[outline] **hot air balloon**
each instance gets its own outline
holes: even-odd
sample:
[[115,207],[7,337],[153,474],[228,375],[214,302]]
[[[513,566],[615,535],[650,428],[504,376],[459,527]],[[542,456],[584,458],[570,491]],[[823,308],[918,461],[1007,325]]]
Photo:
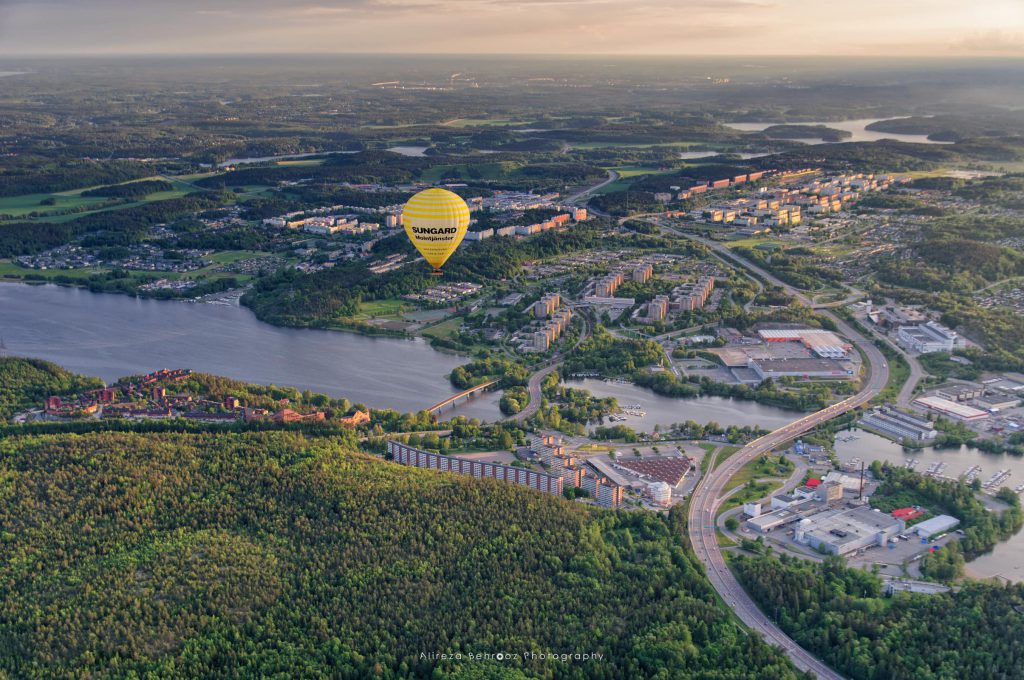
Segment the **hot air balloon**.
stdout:
[[431,188],[419,192],[408,201],[403,210],[403,220],[406,234],[427,262],[434,268],[433,275],[441,276],[440,268],[456,249],[463,239],[470,220],[470,211],[464,200],[455,193],[439,188]]

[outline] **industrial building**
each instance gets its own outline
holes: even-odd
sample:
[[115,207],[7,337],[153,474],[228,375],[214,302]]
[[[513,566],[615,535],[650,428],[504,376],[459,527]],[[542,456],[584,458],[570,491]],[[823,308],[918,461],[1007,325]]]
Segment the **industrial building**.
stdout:
[[939,534],[945,533],[955,528],[960,524],[960,520],[955,517],[948,515],[940,515],[913,525],[912,530],[920,537],[926,539]]
[[918,397],[913,403],[926,409],[931,410],[954,419],[965,421],[975,421],[987,418],[990,414],[985,411],[969,406],[965,404],[934,396]]
[[844,555],[869,546],[883,546],[905,529],[904,522],[885,513],[878,512],[867,506],[845,508],[825,510],[816,514],[801,519],[797,525],[794,538],[798,542],[833,555]]
[[756,359],[750,358],[747,362],[747,367],[753,370],[760,379],[789,377],[808,378],[816,377],[825,378],[847,378],[852,375],[852,371],[833,359],[817,358],[790,358]]
[[902,326],[897,330],[897,342],[903,347],[922,354],[936,352],[950,352],[956,347],[963,346],[963,342],[957,333],[934,321],[930,321],[923,324]]
[[408,446],[390,439],[387,443],[387,451],[399,464],[469,475],[479,478],[487,477],[503,481],[524,485],[536,490],[557,495],[562,495],[563,477],[534,471],[529,469],[486,462],[466,460],[434,453]]
[[759,336],[764,342],[799,342],[819,358],[839,359],[846,358],[853,346],[843,341],[832,331],[820,329],[766,329],[757,331]]
[[926,441],[935,439],[938,434],[933,425],[928,419],[901,411],[891,407],[883,406],[868,413],[860,420],[859,425],[894,439],[900,440],[908,438],[914,441]]
[[787,508],[773,510],[773,511],[750,517],[745,523],[747,527],[760,534],[765,535],[776,529],[800,520],[801,514],[794,510]]

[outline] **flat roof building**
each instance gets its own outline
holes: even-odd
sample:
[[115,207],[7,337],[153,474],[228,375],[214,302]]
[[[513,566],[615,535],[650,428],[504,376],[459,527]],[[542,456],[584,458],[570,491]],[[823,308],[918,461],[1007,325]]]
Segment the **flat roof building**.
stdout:
[[955,419],[966,421],[971,421],[980,420],[988,417],[990,413],[961,403],[934,396],[918,397],[913,403],[927,409],[932,410]]
[[928,419],[901,411],[891,407],[883,406],[868,413],[859,421],[860,425],[889,437],[900,440],[907,438],[916,441],[923,441],[935,439],[938,434],[933,425]]
[[852,371],[833,359],[817,358],[791,358],[757,359],[750,358],[747,362],[747,367],[753,370],[760,379],[788,377],[803,377],[846,378],[852,375]]
[[797,527],[794,538],[798,542],[833,555],[844,555],[869,546],[882,546],[905,529],[905,523],[885,513],[878,512],[867,506],[827,510],[801,519]]
[[956,333],[948,328],[934,321],[929,321],[923,324],[898,327],[897,336],[897,341],[906,348],[920,353],[945,352],[950,352],[956,347],[963,345],[962,341]]
[[960,520],[955,517],[948,515],[939,515],[914,525],[912,529],[916,534],[922,538],[929,538],[936,535],[950,531],[960,524]]

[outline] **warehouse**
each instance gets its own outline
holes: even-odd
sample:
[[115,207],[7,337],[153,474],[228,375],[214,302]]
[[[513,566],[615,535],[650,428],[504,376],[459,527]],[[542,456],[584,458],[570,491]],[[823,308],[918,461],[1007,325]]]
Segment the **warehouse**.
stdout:
[[844,555],[871,546],[883,546],[905,529],[905,523],[884,513],[878,512],[866,506],[827,510],[801,520],[796,528],[795,541],[834,555]]
[[940,515],[918,523],[913,526],[913,531],[922,538],[926,539],[939,534],[945,533],[957,527],[961,523],[958,519],[949,515]]
[[914,404],[958,420],[967,421],[981,420],[990,416],[987,412],[964,404],[939,397],[930,396],[932,397],[921,397],[915,400]]
[[836,360],[821,358],[779,358],[777,359],[748,359],[747,367],[753,370],[760,379],[789,377],[806,378],[847,378],[852,374],[852,370],[846,368]]
[[842,341],[836,334],[831,331],[820,329],[767,329],[758,331],[759,335],[764,342],[800,342],[805,347],[819,357],[823,358],[840,359],[846,356],[852,348],[850,344]]

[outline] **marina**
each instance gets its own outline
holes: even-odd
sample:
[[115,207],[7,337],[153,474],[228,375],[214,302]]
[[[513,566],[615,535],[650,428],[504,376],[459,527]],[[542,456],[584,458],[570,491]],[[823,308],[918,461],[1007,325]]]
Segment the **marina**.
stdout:
[[[1024,478],[1024,459],[1007,454],[992,454],[966,446],[941,449],[930,447],[919,449],[906,449],[898,443],[864,430],[854,429],[842,433],[836,438],[835,451],[844,469],[859,468],[860,460],[870,464],[876,460],[896,466],[926,471],[932,464],[945,463],[947,467],[932,476],[937,479],[972,481],[976,479],[980,480],[986,505],[993,509],[1000,509],[1004,506],[994,495],[1002,488],[1010,488],[1018,493],[1024,492]],[[1016,582],[1024,580],[1024,530],[1004,542],[997,544],[993,551],[976,558],[967,564],[968,573],[977,577],[996,577]],[[990,480],[1001,480],[986,488],[984,484]],[[855,435],[857,439],[847,440],[848,435]],[[915,467],[909,467],[912,460]]]

